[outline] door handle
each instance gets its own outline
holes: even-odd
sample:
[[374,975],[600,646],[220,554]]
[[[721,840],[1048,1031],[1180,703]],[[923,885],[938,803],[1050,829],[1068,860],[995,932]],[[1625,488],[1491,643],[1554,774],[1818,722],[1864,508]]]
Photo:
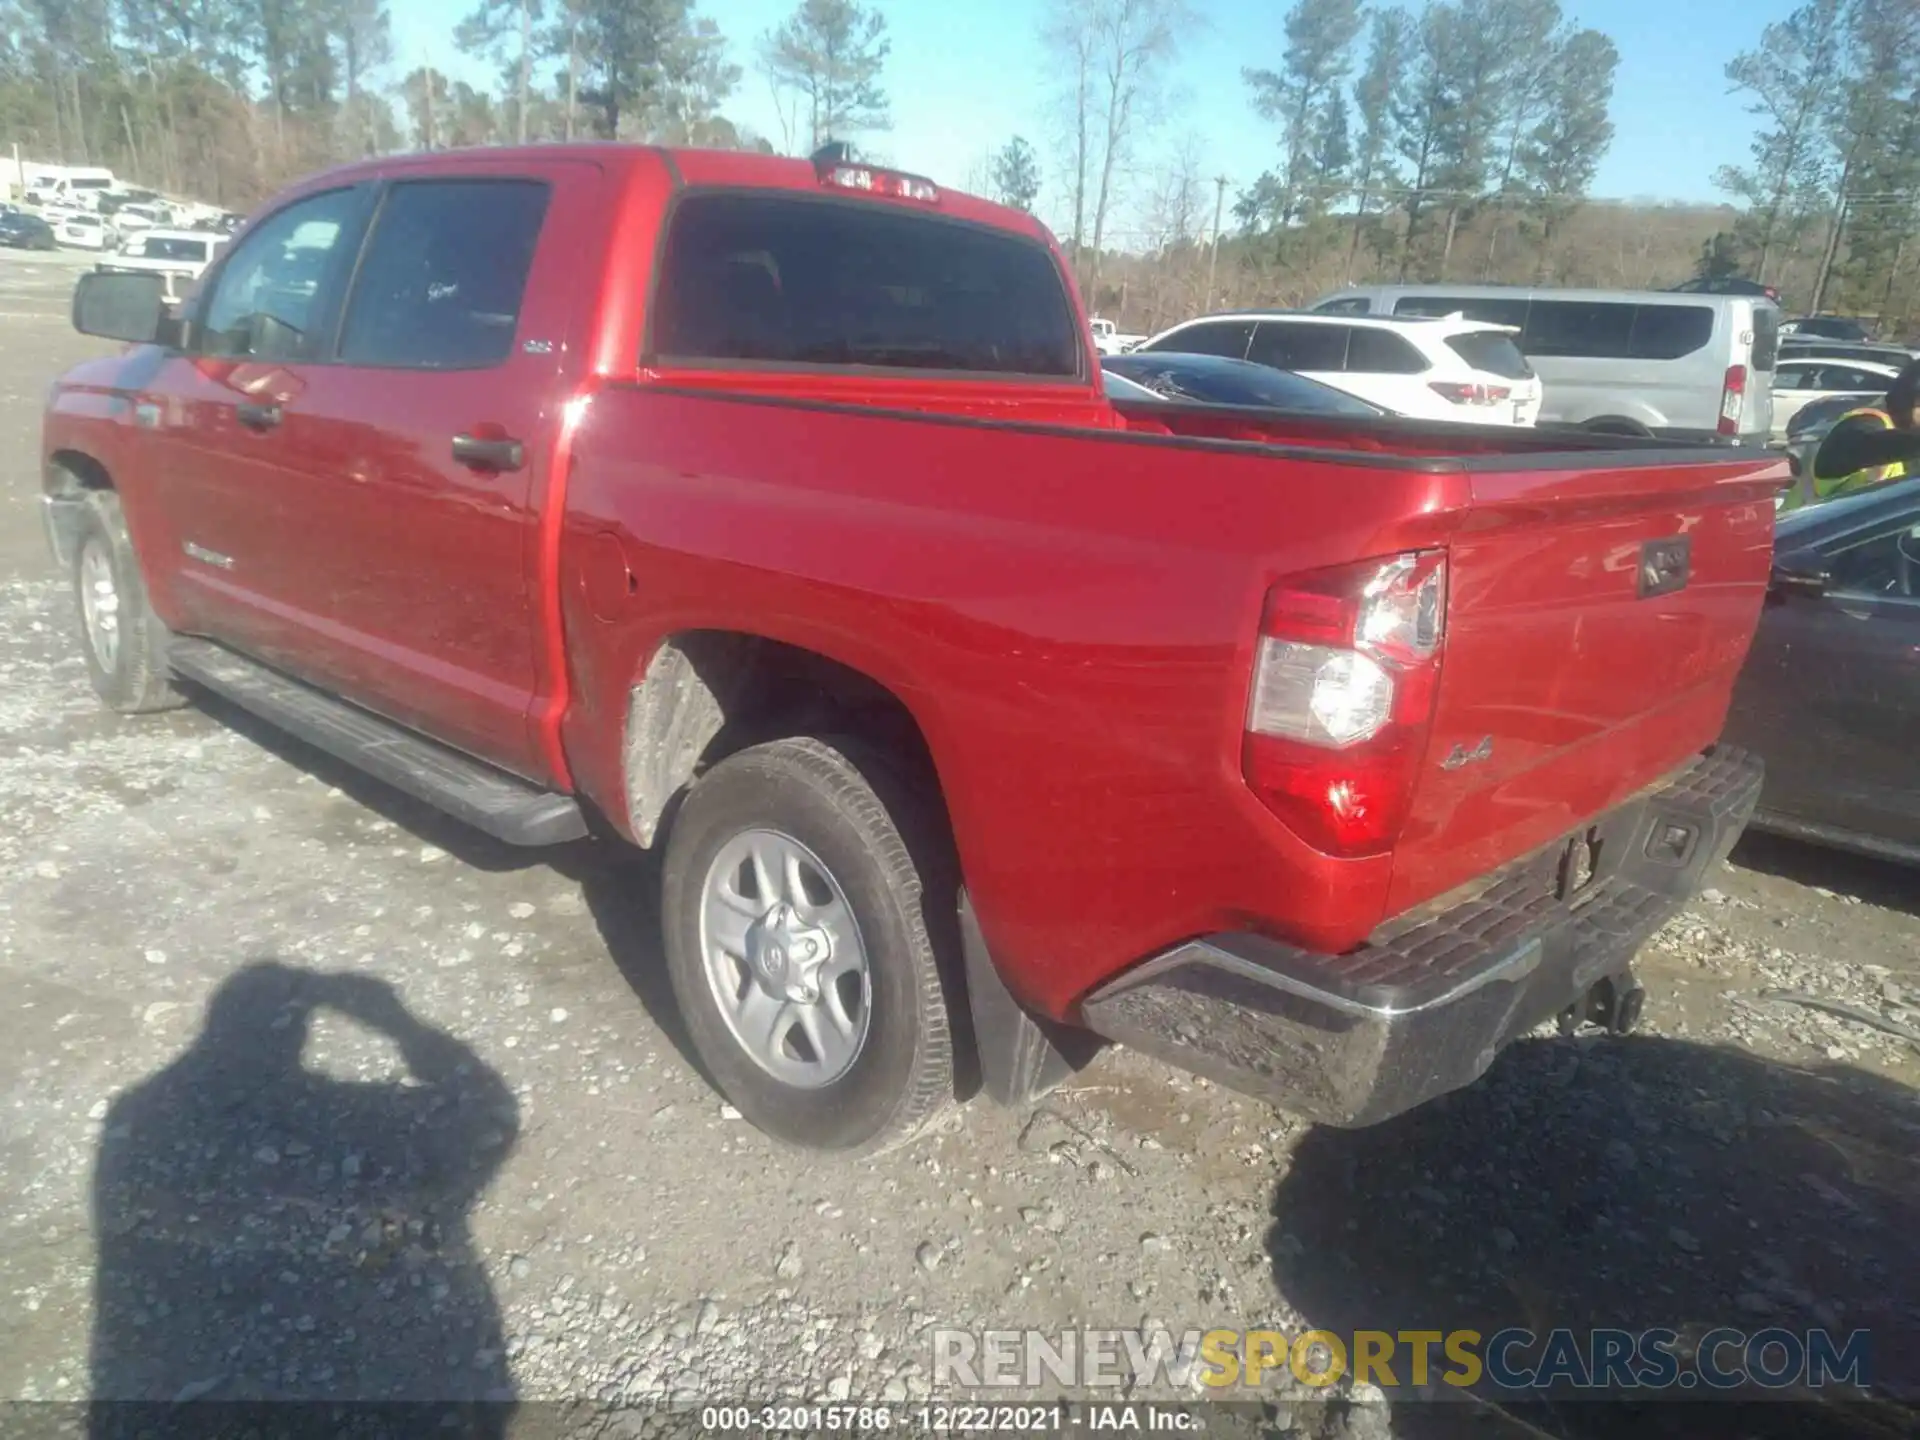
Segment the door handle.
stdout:
[[265,431],[278,425],[282,418],[282,410],[279,404],[243,402],[236,405],[235,414],[240,423],[257,431]]
[[464,433],[453,436],[451,449],[452,457],[456,462],[474,469],[503,472],[517,471],[524,466],[524,448],[520,440],[508,438],[485,438]]

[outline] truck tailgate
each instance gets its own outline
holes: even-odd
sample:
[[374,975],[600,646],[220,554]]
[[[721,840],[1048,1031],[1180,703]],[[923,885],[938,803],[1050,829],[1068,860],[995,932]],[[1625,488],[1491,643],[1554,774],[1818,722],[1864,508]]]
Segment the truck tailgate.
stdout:
[[1472,461],[1472,513],[1451,542],[1445,656],[1430,743],[1397,852],[1387,914],[1399,915],[1560,837],[1670,773],[1716,739],[1765,594],[1771,558],[1774,495],[1785,476],[1779,459],[1766,455],[1700,457],[1669,454],[1596,456],[1591,468],[1561,469],[1515,461]]

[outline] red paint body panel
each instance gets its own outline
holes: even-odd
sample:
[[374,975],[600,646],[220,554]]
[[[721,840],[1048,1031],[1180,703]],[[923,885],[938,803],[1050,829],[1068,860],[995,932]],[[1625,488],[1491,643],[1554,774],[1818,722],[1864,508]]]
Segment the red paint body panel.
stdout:
[[[623,749],[630,691],[669,636],[703,628],[763,635],[829,656],[885,685],[917,718],[936,762],[976,913],[1007,982],[1034,1007],[1067,1017],[1086,990],[1149,953],[1205,931],[1253,928],[1323,951],[1352,948],[1386,920],[1544,843],[1667,773],[1714,739],[1762,597],[1780,464],[1718,452],[1655,465],[1553,453],[1547,434],[1388,427],[1107,403],[1092,361],[1082,379],[1034,382],[849,371],[665,369],[641,364],[658,238],[679,186],[818,189],[811,166],[766,156],[558,145],[375,162],[313,178],[278,202],[333,185],[421,174],[533,175],[557,186],[510,362],[489,372],[376,372],[335,365],[240,368],[142,350],[75,370],[55,393],[46,447],[91,455],[115,477],[162,617],[178,629],[216,636],[524,775],[579,794],[624,826]],[[1341,861],[1311,849],[1257,800],[1240,771],[1243,733],[1262,600],[1277,578],[1415,548],[1448,549],[1451,593],[1434,721],[1405,831],[1391,852]],[[528,467],[513,476],[479,476],[446,458],[451,434],[490,424],[527,442]],[[1635,598],[1638,546],[1687,535],[1694,577],[1674,596]],[[1031,236],[1060,252],[1030,216],[946,194],[935,211]],[[237,396],[281,395],[288,423],[263,437],[232,421]],[[221,572],[183,558],[188,541],[247,561]],[[1440,756],[1491,738],[1485,763],[1443,771]],[[163,426],[135,427],[135,405],[161,407]],[[533,336],[556,342],[544,357],[518,348]]]

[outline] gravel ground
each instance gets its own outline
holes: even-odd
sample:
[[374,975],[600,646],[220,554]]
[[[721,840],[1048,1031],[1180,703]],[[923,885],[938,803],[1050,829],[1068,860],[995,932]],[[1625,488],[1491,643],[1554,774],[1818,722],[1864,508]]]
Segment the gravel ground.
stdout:
[[[648,861],[590,843],[535,857],[496,846],[213,704],[134,722],[107,716],[87,691],[66,586],[45,557],[36,518],[38,406],[56,369],[91,350],[62,320],[74,260],[0,254],[0,426],[16,437],[0,498],[0,1052],[0,1399],[358,1397],[599,1401],[930,1396],[933,1328],[1115,1326],[1435,1329],[1617,1325],[1869,1328],[1890,1389],[1920,1380],[1920,1117],[1916,1045],[1803,998],[1920,1026],[1920,881],[1898,869],[1756,837],[1642,956],[1651,999],[1640,1037],[1526,1040],[1474,1089],[1366,1133],[1322,1131],[1116,1050],[1028,1115],[974,1103],[919,1146],[860,1164],[807,1165],[772,1147],[725,1108],[685,1057],[659,967]],[[1357,1436],[1442,1434],[1437,1408],[1293,1388],[1271,1394],[1270,1433]],[[1476,1411],[1477,1434],[1610,1434],[1648,1427],[1616,1405],[1528,1416]],[[1868,1411],[1860,1433],[1903,1433]]]

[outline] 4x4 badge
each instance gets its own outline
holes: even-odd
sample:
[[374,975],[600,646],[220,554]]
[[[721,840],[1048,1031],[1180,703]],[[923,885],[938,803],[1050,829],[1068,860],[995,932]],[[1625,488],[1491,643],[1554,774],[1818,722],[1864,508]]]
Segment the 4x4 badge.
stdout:
[[1457,770],[1471,763],[1481,762],[1490,759],[1493,753],[1492,736],[1485,736],[1470,750],[1462,743],[1457,743],[1442,763],[1442,768],[1446,770]]

